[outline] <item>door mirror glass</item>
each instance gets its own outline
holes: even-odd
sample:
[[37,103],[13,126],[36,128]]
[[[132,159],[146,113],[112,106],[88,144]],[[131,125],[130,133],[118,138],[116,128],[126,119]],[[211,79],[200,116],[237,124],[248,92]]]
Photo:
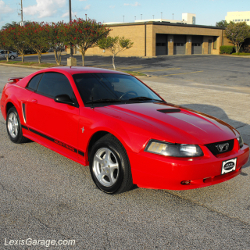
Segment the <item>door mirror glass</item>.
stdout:
[[64,94],[62,95],[57,95],[54,99],[55,102],[67,104],[74,106],[75,106],[75,103],[68,95]]

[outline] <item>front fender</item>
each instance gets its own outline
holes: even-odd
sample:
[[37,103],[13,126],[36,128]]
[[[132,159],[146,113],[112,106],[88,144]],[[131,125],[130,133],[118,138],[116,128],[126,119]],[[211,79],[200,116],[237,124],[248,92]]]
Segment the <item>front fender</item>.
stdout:
[[140,152],[148,141],[150,137],[149,132],[139,127],[118,118],[119,117],[114,117],[98,112],[98,110],[88,108],[84,108],[80,111],[81,115],[79,126],[80,126],[79,131],[84,130],[84,132],[80,132],[79,137],[79,144],[81,149],[85,152],[87,152],[88,147],[92,137],[97,133],[101,131],[109,133],[115,136],[122,144],[127,151],[132,151],[136,153]]

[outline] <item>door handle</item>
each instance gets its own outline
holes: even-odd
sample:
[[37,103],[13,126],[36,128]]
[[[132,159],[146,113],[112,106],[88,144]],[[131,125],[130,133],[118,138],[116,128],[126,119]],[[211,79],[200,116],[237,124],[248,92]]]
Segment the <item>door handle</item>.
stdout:
[[37,100],[36,99],[32,99],[31,102],[33,103],[37,103]]

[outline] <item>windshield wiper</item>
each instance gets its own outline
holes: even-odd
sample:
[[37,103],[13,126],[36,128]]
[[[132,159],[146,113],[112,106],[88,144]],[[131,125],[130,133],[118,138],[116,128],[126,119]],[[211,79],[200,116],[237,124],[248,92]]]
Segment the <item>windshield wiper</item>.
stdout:
[[142,101],[151,100],[161,102],[165,102],[165,101],[158,99],[148,98],[150,97],[138,96],[140,97],[135,97],[128,99],[131,100],[138,101]]
[[85,104],[100,103],[105,103],[118,102],[122,102],[120,100],[116,99],[111,99],[106,98],[102,99],[92,100],[84,103],[87,103]]

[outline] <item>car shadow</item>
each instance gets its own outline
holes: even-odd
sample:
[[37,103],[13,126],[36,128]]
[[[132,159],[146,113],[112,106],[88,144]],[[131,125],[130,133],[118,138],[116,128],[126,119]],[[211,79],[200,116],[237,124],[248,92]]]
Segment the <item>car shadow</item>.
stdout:
[[[180,104],[180,106],[207,114],[215,117],[229,124],[235,128],[239,131],[243,139],[246,144],[250,145],[250,126],[249,124],[229,118],[225,111],[221,108],[216,106],[211,105],[199,104]],[[243,167],[244,168],[250,167],[250,158],[248,161]],[[240,173],[243,175],[247,175],[248,174]]]

